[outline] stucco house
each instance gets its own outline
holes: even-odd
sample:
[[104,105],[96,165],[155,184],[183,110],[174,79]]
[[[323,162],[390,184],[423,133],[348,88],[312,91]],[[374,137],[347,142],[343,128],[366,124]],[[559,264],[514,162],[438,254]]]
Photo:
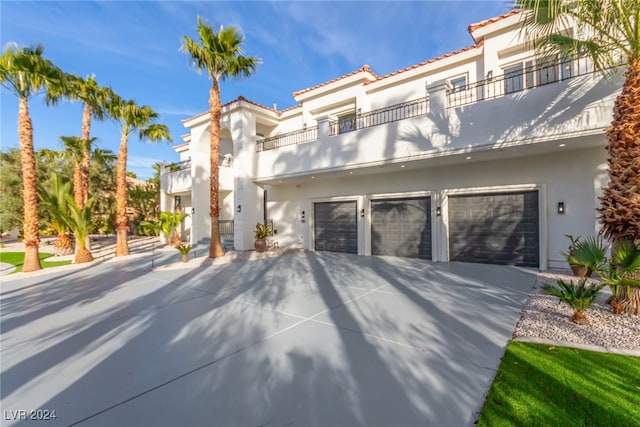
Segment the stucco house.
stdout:
[[[300,247],[310,250],[425,258],[429,260],[504,263],[548,269],[567,266],[559,252],[567,248],[566,234],[589,236],[597,232],[597,199],[607,179],[604,129],[610,124],[614,99],[621,87],[621,80],[603,79],[585,57],[544,61],[536,57],[520,35],[520,14],[513,12],[468,26],[474,44],[451,53],[381,76],[366,65],[344,76],[292,93],[297,105],[283,110],[263,106],[242,97],[223,105],[221,146],[220,191],[223,234],[232,234],[235,250],[253,250],[255,223],[271,220],[279,247]],[[189,131],[175,149],[181,156],[180,170],[162,174],[161,210],[174,210],[177,205],[191,215],[184,225],[183,234],[193,243],[209,238],[209,117],[207,112],[182,121]]]

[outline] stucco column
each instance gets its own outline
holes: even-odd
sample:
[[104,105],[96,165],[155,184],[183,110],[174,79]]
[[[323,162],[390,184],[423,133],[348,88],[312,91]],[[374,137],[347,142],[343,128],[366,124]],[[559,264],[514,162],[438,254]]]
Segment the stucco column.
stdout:
[[428,84],[427,83],[426,89],[429,100],[429,112],[432,114],[439,114],[446,115],[447,111],[447,101],[446,92],[450,86],[448,82],[444,80]]
[[255,116],[248,111],[241,108],[232,114],[230,118],[230,129],[233,141],[234,157],[234,246],[236,250],[254,250],[254,233],[256,222],[263,222],[263,190],[252,181],[257,172],[256,133],[256,123]]
[[336,120],[336,117],[332,115],[322,115],[317,118],[318,128],[318,141],[322,141],[328,138],[330,134],[330,122]]
[[210,154],[209,127],[207,123],[193,131],[190,146],[191,168],[192,187],[191,192],[191,198],[193,213],[188,212],[192,217],[191,243],[195,243],[201,240],[210,241],[210,182],[209,178],[210,174]]

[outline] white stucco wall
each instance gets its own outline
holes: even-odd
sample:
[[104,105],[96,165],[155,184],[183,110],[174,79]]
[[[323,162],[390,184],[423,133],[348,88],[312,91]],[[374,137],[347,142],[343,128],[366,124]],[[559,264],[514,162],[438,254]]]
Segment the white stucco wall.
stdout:
[[[273,218],[280,246],[303,247],[311,249],[313,202],[338,199],[359,200],[358,210],[363,209],[368,210],[365,197],[383,194],[399,194],[411,192],[431,192],[433,199],[445,204],[447,192],[465,190],[462,194],[480,190],[497,192],[509,189],[540,189],[541,218],[542,230],[541,242],[549,267],[567,267],[559,252],[566,249],[567,241],[564,234],[583,235],[594,235],[597,230],[597,216],[595,210],[600,189],[606,182],[606,153],[602,146],[568,151],[560,149],[552,154],[478,162],[465,162],[460,164],[413,170],[365,175],[347,175],[295,180],[291,183],[269,186],[268,217]],[[443,216],[434,221],[434,259],[446,260],[446,246],[436,240],[438,233],[447,236],[445,209]],[[370,253],[370,242],[364,241],[364,234],[360,233],[362,253]],[[566,205],[566,215],[557,214],[557,204],[560,200]],[[300,214],[304,209],[307,221],[301,223]],[[433,210],[438,203],[432,203]],[[370,225],[365,223],[365,229]]]

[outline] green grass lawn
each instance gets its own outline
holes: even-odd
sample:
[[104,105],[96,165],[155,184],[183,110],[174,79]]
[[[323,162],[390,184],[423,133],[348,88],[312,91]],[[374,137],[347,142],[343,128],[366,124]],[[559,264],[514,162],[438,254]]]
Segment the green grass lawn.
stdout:
[[[8,263],[16,266],[16,271],[15,269],[11,274],[23,271],[22,270],[24,259],[24,252],[0,252],[0,262]],[[41,263],[42,268],[47,268],[71,264],[71,260],[62,261],[48,262],[44,260],[54,255],[50,253],[44,253],[40,252],[39,256]]]
[[625,356],[545,345],[516,342],[510,342],[477,422],[478,426],[640,426],[640,357]]

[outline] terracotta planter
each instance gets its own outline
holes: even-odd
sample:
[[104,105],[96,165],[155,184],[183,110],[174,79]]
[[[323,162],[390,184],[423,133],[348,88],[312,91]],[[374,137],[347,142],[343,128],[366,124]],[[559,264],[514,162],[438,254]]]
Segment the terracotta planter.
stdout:
[[182,262],[184,263],[188,262],[188,254],[182,254]]
[[261,253],[265,251],[266,249],[267,243],[266,245],[266,240],[255,240],[254,244],[255,250],[256,252]]
[[587,267],[582,266],[578,265],[571,265],[570,263],[570,267],[574,275],[578,277],[585,277],[589,278],[592,274],[592,270],[591,270]]

